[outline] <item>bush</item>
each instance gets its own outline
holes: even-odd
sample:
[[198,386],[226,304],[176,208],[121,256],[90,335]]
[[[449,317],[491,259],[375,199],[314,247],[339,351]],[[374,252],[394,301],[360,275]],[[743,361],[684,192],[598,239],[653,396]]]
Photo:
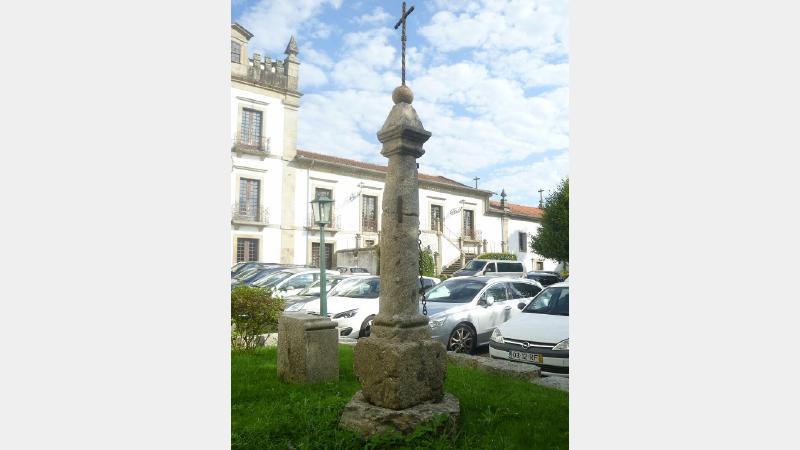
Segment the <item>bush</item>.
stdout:
[[250,348],[255,347],[259,335],[277,331],[277,324],[284,307],[284,303],[282,299],[272,296],[271,291],[239,284],[231,290],[231,317],[232,331],[231,340],[233,348]]
[[433,277],[435,274],[435,266],[434,259],[432,251],[428,248],[420,252],[419,261],[419,267],[420,273],[424,276],[428,276]]
[[474,259],[484,259],[507,260],[517,261],[517,256],[513,254],[509,253],[484,253],[478,256]]

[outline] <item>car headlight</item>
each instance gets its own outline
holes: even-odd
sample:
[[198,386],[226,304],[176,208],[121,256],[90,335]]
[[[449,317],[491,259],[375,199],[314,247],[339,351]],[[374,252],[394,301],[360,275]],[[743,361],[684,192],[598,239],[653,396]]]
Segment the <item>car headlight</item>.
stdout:
[[552,349],[553,350],[569,351],[569,339],[565,339],[555,345]]
[[442,326],[446,320],[446,318],[442,318],[440,319],[431,319],[429,320],[429,324],[430,328],[436,328]]
[[499,329],[495,328],[490,338],[490,340],[496,343],[502,344],[504,343],[504,339]]
[[338,313],[333,316],[334,319],[343,318],[350,318],[356,315],[358,308]]
[[303,303],[294,303],[285,309],[285,311],[291,312],[298,311],[302,309],[304,305]]

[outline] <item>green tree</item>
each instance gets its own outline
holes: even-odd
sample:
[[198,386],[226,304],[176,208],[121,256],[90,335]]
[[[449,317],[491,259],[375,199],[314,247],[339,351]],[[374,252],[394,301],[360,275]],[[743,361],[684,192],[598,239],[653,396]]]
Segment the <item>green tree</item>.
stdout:
[[566,177],[551,195],[547,198],[541,225],[536,234],[531,239],[531,248],[542,257],[566,263],[569,263],[569,181]]

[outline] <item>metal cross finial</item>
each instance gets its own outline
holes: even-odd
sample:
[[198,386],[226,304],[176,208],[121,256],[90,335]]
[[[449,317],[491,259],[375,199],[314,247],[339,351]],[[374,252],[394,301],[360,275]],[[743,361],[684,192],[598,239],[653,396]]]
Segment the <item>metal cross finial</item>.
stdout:
[[414,9],[413,4],[406,12],[406,3],[407,2],[403,1],[402,6],[402,12],[401,17],[393,28],[396,29],[402,24],[402,32],[401,36],[402,50],[402,69],[401,73],[402,79],[402,85],[405,86],[405,62],[406,40],[406,18]]
[[476,177],[472,179],[475,181],[475,189],[479,188],[478,187],[478,181],[480,178],[476,176]]
[[540,197],[539,208],[542,208],[543,206],[543,199],[542,194],[544,191],[544,190],[540,188],[538,191],[540,193]]

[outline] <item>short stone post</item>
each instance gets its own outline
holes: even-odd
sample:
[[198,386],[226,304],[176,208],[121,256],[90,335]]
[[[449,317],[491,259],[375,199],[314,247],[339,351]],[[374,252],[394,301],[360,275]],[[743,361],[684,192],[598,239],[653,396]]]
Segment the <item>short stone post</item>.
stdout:
[[278,329],[278,351],[277,370],[279,379],[288,383],[306,384],[338,381],[339,375],[338,334],[335,322],[323,316],[300,313],[285,313],[279,318]]
[[423,126],[411,104],[413,95],[407,86],[396,88],[392,97],[395,104],[377,137],[383,145],[381,153],[389,159],[383,199],[380,262],[381,290],[378,315],[374,319],[370,337],[359,339],[354,349],[354,371],[362,387],[346,407],[339,424],[368,436],[392,428],[402,432],[411,432],[420,424],[439,414],[449,415],[454,421],[459,412],[458,399],[444,392],[447,359],[444,345],[432,339],[427,317],[421,314],[419,307],[418,278],[419,185],[416,159],[424,154],[423,144],[431,135]]

